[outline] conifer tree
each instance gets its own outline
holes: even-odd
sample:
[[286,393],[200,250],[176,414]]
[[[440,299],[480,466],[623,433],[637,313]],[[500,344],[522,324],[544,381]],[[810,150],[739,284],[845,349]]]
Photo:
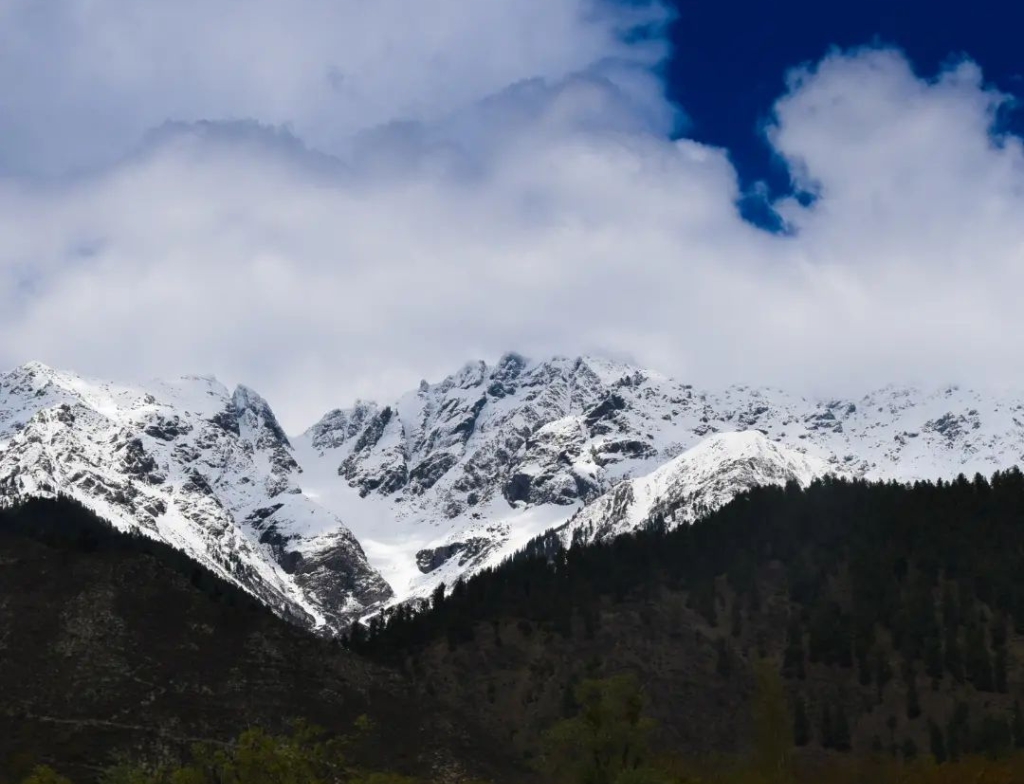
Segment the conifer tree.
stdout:
[[893,674],[891,665],[880,649],[875,652],[874,668],[878,702],[881,703],[883,699],[885,687],[892,678]]
[[913,739],[908,737],[903,742],[901,749],[902,755],[905,761],[910,762],[916,759],[918,752],[916,744]]
[[970,753],[970,743],[969,710],[967,705],[961,702],[957,704],[947,724],[946,737],[947,754],[950,761],[958,761],[963,754]]
[[945,633],[944,650],[945,668],[957,683],[963,683],[965,678],[963,659],[959,643],[957,628],[956,626],[947,626]]
[[753,718],[755,739],[754,748],[755,761],[763,781],[773,784],[783,784],[792,780],[792,748],[794,744],[791,721],[782,681],[774,663],[766,659],[755,664],[756,688],[753,709]]
[[987,714],[980,722],[975,736],[973,745],[975,751],[983,753],[993,759],[1006,755],[1013,746],[1013,739],[1011,729],[1004,718]]
[[834,748],[835,744],[835,737],[831,709],[828,703],[824,703],[822,707],[820,722],[820,743],[823,748],[828,749]]
[[799,747],[806,746],[810,741],[810,725],[806,710],[806,706],[803,699],[798,696],[794,703],[793,737],[795,745]]
[[1008,693],[1008,684],[1007,680],[1008,676],[1008,653],[1006,645],[1003,645],[996,648],[994,658],[994,670],[993,675],[994,687],[997,692],[1003,694]]
[[948,759],[944,736],[941,728],[932,721],[929,721],[929,736],[931,753],[937,764],[942,764]]
[[921,711],[916,683],[916,674],[911,667],[907,675],[906,715],[909,720],[913,720],[920,716]]
[[851,733],[849,724],[845,710],[842,705],[837,705],[833,722],[833,736],[834,746],[838,751],[845,752],[850,751],[852,746],[851,739]]
[[937,634],[928,637],[925,642],[924,649],[925,670],[927,675],[935,682],[941,680],[944,670],[944,662],[942,644],[940,639]]
[[1014,745],[1018,749],[1024,748],[1024,711],[1022,711],[1019,701],[1015,700],[1013,709],[1012,730]]
[[782,673],[784,678],[790,679],[794,678],[802,680],[806,677],[803,640],[803,631],[798,618],[794,616],[791,620],[787,630],[787,643],[783,655]]
[[968,630],[966,637],[965,661],[968,677],[978,691],[993,692],[993,669],[985,639],[984,630],[980,624],[974,623]]
[[732,676],[733,668],[732,659],[724,638],[718,638],[716,645],[717,652],[716,659],[716,673],[721,677],[727,679]]

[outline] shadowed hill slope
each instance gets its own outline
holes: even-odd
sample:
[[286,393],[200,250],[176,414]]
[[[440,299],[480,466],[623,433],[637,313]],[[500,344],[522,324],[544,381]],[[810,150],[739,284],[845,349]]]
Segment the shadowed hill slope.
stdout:
[[456,722],[433,704],[410,696],[402,676],[283,622],[239,589],[224,582],[167,545],[117,532],[71,501],[30,501],[15,509],[0,510],[0,761],[0,781],[15,781],[33,764],[48,761],[81,781],[88,780],[117,755],[174,754],[194,740],[227,740],[253,724],[279,730],[291,719],[303,718],[337,732],[349,733],[356,718],[367,713],[376,727],[359,753],[374,766],[428,775],[439,770],[485,772],[489,746],[459,729]]
[[579,679],[630,670],[641,675],[665,749],[692,754],[744,751],[751,743],[750,705],[755,662],[767,657],[784,678],[796,737],[806,754],[956,755],[972,752],[998,754],[1024,744],[1024,527],[1024,475],[1014,469],[991,478],[912,486],[826,479],[808,487],[756,488],[693,525],[666,531],[655,518],[647,531],[605,542],[560,551],[558,541],[546,536],[514,560],[434,598],[432,608],[417,615],[401,609],[349,644],[358,650],[405,667],[427,693],[445,693],[497,737],[506,739],[526,758],[536,753],[539,732],[567,711],[568,686]]

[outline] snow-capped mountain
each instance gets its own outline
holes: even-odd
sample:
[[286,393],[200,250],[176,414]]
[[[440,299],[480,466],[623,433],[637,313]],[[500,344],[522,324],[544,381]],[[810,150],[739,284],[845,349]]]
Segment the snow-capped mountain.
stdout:
[[311,627],[339,628],[391,594],[389,587],[368,562],[358,542],[338,518],[302,494],[298,482],[301,473],[288,440],[266,401],[242,385],[232,393],[211,377],[188,377],[172,383],[154,382],[142,388],[88,380],[33,362],[0,377],[0,498],[60,493],[72,496],[124,530],[136,530],[183,550],[198,562],[247,589],[277,611]]
[[88,380],[32,363],[0,377],[0,498],[61,492],[74,496],[123,528],[136,528],[178,547],[302,623],[334,630],[383,603],[427,595],[433,588],[499,562],[537,536],[554,530],[565,541],[616,535],[672,508],[677,525],[715,508],[754,484],[810,481],[826,473],[905,480],[990,472],[1020,463],[1024,454],[1024,395],[981,393],[954,387],[930,391],[892,387],[849,399],[815,400],[773,389],[742,387],[704,391],[630,364],[589,357],[532,361],[509,353],[493,365],[475,361],[439,383],[427,383],[391,402],[366,402],[330,412],[300,436],[286,437],[266,401],[244,386],[230,392],[212,378],[198,377],[128,387]]
[[[929,392],[895,386],[850,399],[813,400],[779,390],[738,387],[706,392],[645,369],[593,357],[532,362],[510,353],[492,366],[475,362],[437,384],[422,384],[390,405],[362,402],[347,410],[333,410],[295,441],[297,458],[304,467],[303,489],[344,519],[400,598],[424,595],[437,585],[499,562],[534,537],[575,520],[567,529],[621,532],[656,508],[658,493],[692,495],[690,517],[721,504],[754,482],[806,480],[826,472],[871,478],[916,479],[991,472],[1018,463],[1024,454],[1024,396],[983,394],[954,387]],[[687,456],[683,454],[714,435],[745,431],[762,437],[716,438]]]
[[706,438],[690,449],[646,475],[623,481],[584,507],[555,532],[565,546],[613,537],[635,530],[656,519],[671,527],[689,523],[725,505],[739,493],[757,486],[784,485],[793,481],[806,488],[815,479],[840,472],[819,458],[809,456],[771,441],[758,430],[718,433]]

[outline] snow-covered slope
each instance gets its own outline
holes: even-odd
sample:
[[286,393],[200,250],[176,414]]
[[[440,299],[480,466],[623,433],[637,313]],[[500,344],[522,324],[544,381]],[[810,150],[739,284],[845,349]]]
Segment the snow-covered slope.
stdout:
[[337,628],[381,603],[426,595],[436,586],[497,563],[540,534],[557,529],[565,540],[611,535],[631,529],[671,505],[680,523],[716,507],[753,484],[809,480],[824,473],[903,480],[984,473],[1018,464],[1024,455],[1024,396],[951,387],[928,391],[893,386],[849,399],[815,400],[773,389],[741,387],[704,391],[630,364],[589,357],[532,361],[510,353],[493,365],[475,361],[439,383],[427,383],[391,402],[365,402],[330,412],[301,436],[286,437],[265,400],[243,386],[232,392],[205,376],[133,387],[90,381],[32,363],[0,377],[0,498],[65,491],[124,528],[136,528],[175,545],[306,624]]
[[71,495],[124,530],[136,530],[166,542],[243,587],[280,612],[310,627],[338,628],[391,594],[389,587],[368,563],[358,542],[336,516],[301,493],[297,480],[302,471],[292,456],[291,446],[266,401],[245,386],[230,392],[211,377],[188,377],[172,383],[154,382],[142,388],[107,384],[31,363],[0,377],[0,500],[58,493]]
[[425,383],[390,405],[359,402],[352,409],[332,411],[295,441],[297,457],[305,469],[304,490],[347,521],[399,598],[426,594],[436,585],[499,561],[539,534],[562,523],[585,502],[597,498],[620,479],[651,468],[682,450],[666,441],[656,411],[672,403],[645,404],[644,376],[636,370],[602,360],[561,358],[533,363],[516,354],[507,354],[493,368],[476,361],[438,384]]
[[[741,387],[702,391],[643,368],[591,357],[534,362],[510,353],[491,366],[476,361],[436,385],[425,383],[391,404],[360,402],[350,409],[332,411],[295,441],[297,458],[304,468],[303,490],[345,519],[399,598],[426,595],[434,586],[498,562],[538,534],[575,520],[618,532],[638,523],[645,505],[630,504],[627,516],[610,520],[603,511],[621,504],[624,496],[661,488],[685,494],[694,483],[703,483],[693,497],[691,516],[721,503],[753,482],[792,475],[799,480],[826,472],[871,478],[915,479],[986,473],[1018,463],[1024,453],[1024,395],[980,393],[954,387],[930,391],[892,387],[849,399],[815,400],[773,389]],[[743,473],[741,460],[728,460],[731,448],[759,451],[758,468]],[[688,459],[680,456],[713,435],[745,431],[760,433],[764,438],[714,439]],[[704,456],[708,477],[693,478]],[[645,476],[649,485],[620,481]]]
[[692,448],[646,475],[621,482],[608,492],[585,506],[557,531],[565,546],[613,537],[637,529],[656,518],[671,526],[686,524],[723,506],[739,493],[757,486],[784,485],[792,481],[805,488],[815,479],[837,472],[825,462],[773,442],[759,431],[750,430],[711,435]]

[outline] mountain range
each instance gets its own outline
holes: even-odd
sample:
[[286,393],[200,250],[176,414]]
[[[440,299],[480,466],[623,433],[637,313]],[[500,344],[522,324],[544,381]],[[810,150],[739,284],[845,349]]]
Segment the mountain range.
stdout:
[[931,390],[892,386],[847,399],[815,399],[776,389],[741,386],[706,391],[626,363],[591,357],[532,360],[508,353],[492,365],[474,361],[438,383],[426,383],[391,402],[362,401],[329,412],[302,434],[286,435],[266,400],[245,385],[230,390],[210,376],[124,385],[90,379],[32,362],[0,376],[0,501],[60,495],[75,498],[120,529],[137,531],[170,544],[302,626],[331,634],[387,604],[415,599],[501,561],[539,535],[555,533],[564,544],[615,536],[657,519],[674,526],[693,521],[757,484],[808,483],[826,474],[903,481],[990,472],[1020,463],[1024,450],[1024,395],[983,392],[952,386]]

